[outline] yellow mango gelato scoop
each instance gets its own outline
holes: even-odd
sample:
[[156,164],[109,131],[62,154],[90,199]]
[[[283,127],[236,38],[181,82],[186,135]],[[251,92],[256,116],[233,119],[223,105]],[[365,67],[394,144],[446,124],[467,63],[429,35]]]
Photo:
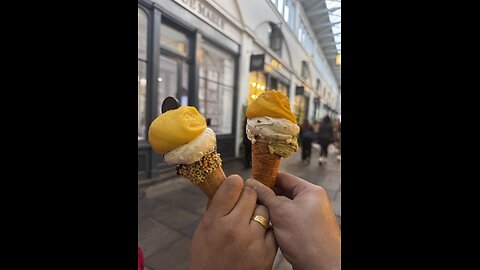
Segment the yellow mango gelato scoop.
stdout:
[[251,104],[247,107],[246,114],[247,118],[264,117],[266,116],[276,118],[281,118],[286,119],[296,124],[296,118],[290,109],[290,105],[288,97],[279,91],[267,91],[262,94]]
[[207,127],[205,118],[199,113],[195,107],[187,106],[182,106],[177,109],[167,111],[158,116],[151,124],[149,130],[149,142],[154,151],[162,155],[172,150],[188,143],[201,134]]

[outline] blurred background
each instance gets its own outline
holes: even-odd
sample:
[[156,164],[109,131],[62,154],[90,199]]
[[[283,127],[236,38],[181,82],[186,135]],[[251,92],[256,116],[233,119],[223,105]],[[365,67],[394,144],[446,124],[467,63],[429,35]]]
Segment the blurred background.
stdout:
[[[161,156],[152,151],[147,138],[149,124],[160,114],[161,103],[166,96],[174,96],[184,105],[194,106],[206,117],[208,126],[217,134],[217,149],[222,158],[224,170],[227,175],[236,173],[247,179],[251,174],[249,150],[251,146],[245,135],[245,108],[263,92],[273,90],[282,91],[291,101],[291,108],[297,117],[297,122],[301,129],[299,140],[300,149],[293,155],[281,161],[280,170],[284,170],[324,187],[333,203],[337,218],[341,222],[340,202],[341,192],[340,177],[341,155],[340,131],[341,119],[341,1],[309,0],[138,0],[138,232],[139,244],[144,252],[146,269],[188,269],[190,241],[205,209],[206,197],[202,192],[185,179],[176,175],[175,167],[166,164]],[[274,264],[274,269],[292,269],[279,252]]]

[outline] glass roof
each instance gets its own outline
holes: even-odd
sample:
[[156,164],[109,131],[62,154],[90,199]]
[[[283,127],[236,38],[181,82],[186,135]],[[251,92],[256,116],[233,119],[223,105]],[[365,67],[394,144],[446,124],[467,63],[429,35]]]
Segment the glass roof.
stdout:
[[328,11],[330,21],[332,24],[331,28],[334,35],[335,43],[336,41],[336,46],[338,51],[341,51],[341,0],[325,0],[326,5],[329,10],[329,13]]

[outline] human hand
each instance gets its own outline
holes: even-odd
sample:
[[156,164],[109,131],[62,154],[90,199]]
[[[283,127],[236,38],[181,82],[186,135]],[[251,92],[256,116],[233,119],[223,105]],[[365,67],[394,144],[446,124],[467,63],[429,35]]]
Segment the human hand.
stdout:
[[250,179],[245,182],[246,186],[254,189],[260,202],[268,208],[275,238],[284,256],[292,265],[295,270],[311,269],[332,270],[340,269],[340,230],[333,210],[326,191],[321,187],[290,174],[279,171],[275,188],[276,193],[285,197],[276,196],[273,191],[258,181]]
[[273,263],[277,250],[277,245],[271,229],[266,230],[260,223],[251,219],[253,214],[264,216],[268,221],[269,215],[265,206],[257,205],[257,193],[252,189],[244,186],[243,179],[237,175],[231,175],[225,179],[215,194],[202,220],[196,230],[191,244],[190,265],[190,270],[201,269],[223,270],[244,269],[272,269]]

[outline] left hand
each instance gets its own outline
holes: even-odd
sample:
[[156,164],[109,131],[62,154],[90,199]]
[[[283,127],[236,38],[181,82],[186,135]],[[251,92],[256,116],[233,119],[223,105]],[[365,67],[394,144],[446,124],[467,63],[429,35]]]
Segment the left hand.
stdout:
[[230,175],[221,185],[215,194],[206,212],[193,237],[190,258],[190,269],[226,269],[230,270],[239,269],[272,269],[273,263],[277,250],[277,245],[271,229],[266,230],[258,221],[251,220],[253,215],[260,215],[266,218],[268,224],[269,216],[267,208],[256,204],[257,194],[252,188],[244,186],[243,179],[237,175]]

